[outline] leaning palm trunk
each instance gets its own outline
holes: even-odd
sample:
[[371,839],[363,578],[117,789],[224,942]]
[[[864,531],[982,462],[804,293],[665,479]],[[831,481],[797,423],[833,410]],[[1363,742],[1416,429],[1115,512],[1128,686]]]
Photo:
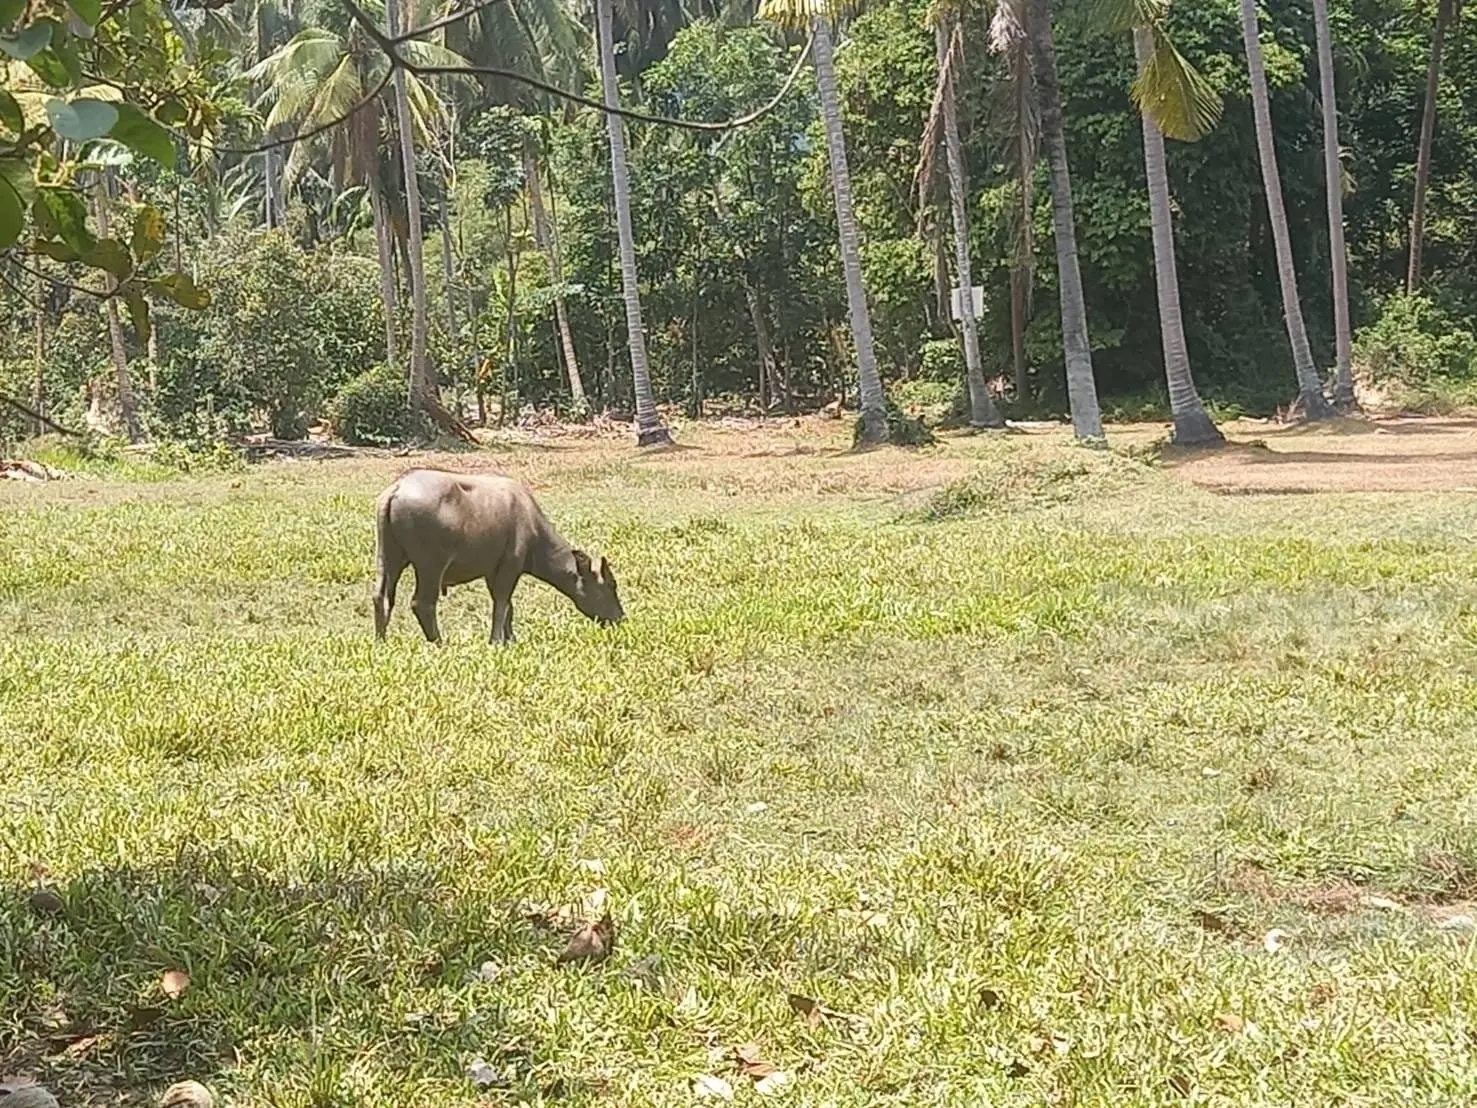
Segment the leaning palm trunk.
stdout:
[[1409,258],[1406,287],[1407,294],[1414,294],[1419,288],[1421,277],[1426,198],[1430,174],[1440,77],[1445,38],[1459,6],[1459,0],[1438,0],[1436,21],[1428,67],[1424,106],[1419,141],[1410,232]]
[[[122,428],[129,442],[137,442],[141,437],[128,363],[127,351],[116,297],[110,295],[117,289],[117,280],[110,272],[105,277],[105,289],[110,294],[105,303],[105,313],[116,380],[118,415]],[[95,214],[99,238],[107,238],[109,234],[109,193],[107,170],[98,175],[95,199]]]
[[[399,137],[408,220],[408,236],[407,247],[412,313],[411,360],[409,375],[409,400],[411,407],[430,411],[439,407],[436,384],[428,360],[428,313],[423,250],[423,234],[416,166],[414,133],[404,68],[396,66],[393,79],[396,111],[396,125]],[[399,32],[398,0],[386,0],[386,20],[392,35]]]
[[[1148,114],[1141,112],[1162,345],[1173,423],[1173,441],[1178,444],[1207,444],[1224,442],[1223,437],[1205,411],[1192,378],[1181,313],[1163,135]],[[1146,67],[1152,50],[1151,31],[1141,27],[1134,30],[1135,51],[1140,71]]]
[[[639,446],[668,444],[672,439],[656,411],[650,378],[635,256],[630,190],[623,124],[619,115],[607,110],[606,117],[609,141],[614,200],[616,210],[622,283],[636,406],[637,441]],[[619,95],[614,61],[611,0],[596,0],[603,101],[607,109],[619,107]]]
[[1036,74],[1040,97],[1041,134],[1049,169],[1067,388],[1075,436],[1084,440],[1102,439],[1104,434],[1093,369],[1085,303],[1075,232],[1075,220],[1049,0],[1029,0],[1031,30],[1036,58]]
[[1292,350],[1299,391],[1299,404],[1306,419],[1330,418],[1334,413],[1323,393],[1321,382],[1315,367],[1299,298],[1295,267],[1275,150],[1268,91],[1255,4],[1257,0],[1240,0],[1243,38],[1247,55],[1259,158],[1273,237],[1286,326]]
[[372,174],[368,182],[374,231],[378,253],[382,303],[384,312],[386,364],[392,371],[398,363],[396,328],[398,312],[398,298],[392,250],[391,235],[385,201],[378,184]]
[[957,284],[960,290],[960,322],[966,367],[966,377],[970,402],[970,424],[975,427],[1004,427],[1004,421],[991,399],[982,369],[974,304],[966,209],[967,191],[964,159],[957,121],[953,60],[957,55],[954,42],[957,25],[954,19],[941,16],[934,21],[937,56],[940,71],[942,119],[946,150],[954,237]]
[[1336,351],[1334,402],[1339,411],[1349,411],[1357,407],[1352,374],[1352,348],[1345,235],[1342,208],[1342,176],[1339,155],[1338,120],[1328,0],[1313,0],[1322,104],[1325,181],[1327,197]]
[[830,26],[825,16],[813,20],[814,61],[820,94],[835,201],[841,254],[846,285],[848,305],[858,370],[861,414],[860,442],[869,444],[884,443],[889,436],[884,399],[862,274],[858,229],[854,212],[841,117],[840,101],[834,68],[833,47]]
[[524,151],[524,171],[533,218],[533,227],[536,244],[545,255],[550,283],[555,292],[554,301],[557,329],[562,348],[570,386],[573,411],[578,418],[588,413],[588,404],[585,394],[562,289],[563,275],[556,234],[548,218],[543,199],[536,153],[530,144]]

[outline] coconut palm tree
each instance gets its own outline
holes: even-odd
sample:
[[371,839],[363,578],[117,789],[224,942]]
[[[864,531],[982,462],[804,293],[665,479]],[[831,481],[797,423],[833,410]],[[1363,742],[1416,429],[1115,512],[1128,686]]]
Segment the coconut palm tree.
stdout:
[[1441,69],[1446,36],[1451,26],[1461,14],[1463,0],[1438,0],[1431,50],[1428,65],[1425,99],[1419,140],[1410,231],[1409,257],[1406,286],[1408,295],[1418,291],[1421,278],[1426,199],[1429,182]]
[[[977,428],[1004,427],[1004,421],[990,397],[982,367],[973,294],[973,281],[968,236],[966,168],[957,117],[956,74],[963,61],[961,32],[957,12],[937,4],[930,16],[934,31],[939,71],[934,103],[937,110],[930,113],[928,133],[941,129],[945,148],[955,251],[955,282],[959,290],[960,331],[965,360],[970,407],[970,425]],[[931,147],[934,143],[927,137],[924,146]]]
[[[324,27],[305,28],[250,69],[247,78],[263,86],[262,102],[272,104],[265,122],[266,129],[289,128],[305,131],[340,118],[383,80],[387,62],[382,51],[355,23],[341,31]],[[390,204],[381,172],[381,130],[386,118],[384,97],[371,100],[342,126],[334,127],[317,138],[292,145],[282,172],[283,190],[290,191],[315,153],[326,147],[336,185],[361,184],[368,189],[378,253],[386,332],[386,361],[393,366],[398,359],[395,325],[399,306],[394,272]],[[430,134],[440,105],[422,81],[399,72],[409,94],[403,98],[422,134]],[[433,42],[416,41],[401,45],[406,57],[418,65],[465,65],[461,56]]]
[[1023,24],[1033,48],[1034,73],[1039,99],[1040,140],[1046,151],[1050,183],[1067,390],[1076,438],[1093,441],[1105,437],[1094,377],[1084,295],[1076,239],[1073,199],[1049,0],[1002,0],[1000,10],[1013,14],[1016,26]]
[[860,256],[860,235],[854,209],[834,61],[833,25],[844,12],[829,0],[764,0],[759,15],[788,28],[809,28],[813,39],[813,58],[819,91],[837,216],[839,242],[858,371],[861,415],[858,441],[863,444],[885,443],[889,436],[884,394],[878,367]]
[[[670,444],[671,437],[656,411],[650,378],[636,264],[629,178],[623,123],[619,115],[607,110],[606,117],[610,152],[614,202],[616,210],[623,295],[636,406],[637,443],[641,446]],[[606,108],[619,108],[619,91],[616,77],[612,25],[611,0],[596,0],[596,21],[601,70],[602,99]]]
[[1338,118],[1328,0],[1313,0],[1323,122],[1324,162],[1331,263],[1331,279],[1334,307],[1336,357],[1334,403],[1337,410],[1348,411],[1357,407],[1352,378],[1352,347],[1345,234],[1342,207],[1342,173],[1339,155]]
[[1322,391],[1321,382],[1315,367],[1300,302],[1289,228],[1282,194],[1270,112],[1270,105],[1255,0],[1240,0],[1242,32],[1247,56],[1259,159],[1274,243],[1285,322],[1292,350],[1299,391],[1299,405],[1305,417],[1311,419],[1330,418],[1334,413]]
[[[1225,440],[1203,407],[1191,373],[1180,303],[1164,143],[1165,129],[1172,128],[1183,136],[1203,133],[1219,106],[1217,97],[1174,51],[1157,27],[1140,22],[1132,28],[1139,77],[1133,89],[1141,114],[1162,345],[1173,425],[1172,440],[1179,445],[1218,444]],[[1170,94],[1176,88],[1191,95],[1179,99]]]
[[538,149],[531,134],[524,147],[524,174],[531,210],[535,243],[544,254],[553,295],[557,328],[563,352],[571,393],[573,410],[576,416],[583,416],[588,408],[563,290],[564,275],[559,249],[557,232],[546,211],[541,184]]

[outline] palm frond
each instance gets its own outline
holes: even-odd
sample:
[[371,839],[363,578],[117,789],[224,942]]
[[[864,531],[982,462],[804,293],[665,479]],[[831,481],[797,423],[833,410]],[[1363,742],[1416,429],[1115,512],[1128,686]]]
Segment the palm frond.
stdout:
[[1157,27],[1162,21],[1168,8],[1168,0],[1087,0],[1083,16],[1085,24],[1093,32],[1101,34],[1114,34],[1130,31],[1137,27]]
[[1141,112],[1153,121],[1166,137],[1183,141],[1195,141],[1209,132],[1220,118],[1222,107],[1221,95],[1178,51],[1158,26],[1148,26],[1154,48],[1131,90],[1134,102]]
[[763,0],[759,7],[758,18],[775,24],[789,30],[801,30],[807,28],[817,19],[823,18],[835,22],[856,10],[860,0]]
[[[930,185],[936,177],[937,152],[943,129],[944,109],[947,96],[954,80],[955,69],[962,61],[962,33],[957,22],[953,22],[947,51],[938,72],[929,112],[920,141],[919,157],[912,180],[912,194],[921,203],[926,199]],[[934,18],[952,21],[952,17],[940,9],[936,11]]]

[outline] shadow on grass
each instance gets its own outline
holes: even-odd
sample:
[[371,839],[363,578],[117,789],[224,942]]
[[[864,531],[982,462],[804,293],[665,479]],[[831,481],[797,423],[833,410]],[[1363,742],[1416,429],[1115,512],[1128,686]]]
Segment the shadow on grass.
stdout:
[[[188,1077],[229,1092],[244,1066],[284,1080],[304,1103],[343,1103],[347,1070],[369,1050],[377,1065],[413,1079],[456,1079],[469,1056],[524,1051],[508,1033],[497,998],[484,995],[453,1010],[415,1011],[417,1003],[477,989],[478,966],[535,954],[552,958],[565,936],[539,929],[511,905],[452,891],[429,870],[414,868],[368,872],[328,865],[299,882],[279,883],[214,854],[188,857],[147,869],[94,869],[40,895],[31,886],[0,889],[0,944],[7,970],[0,978],[0,1074],[24,1073],[43,1081],[66,1105],[151,1103],[165,1086]],[[171,968],[189,973],[189,988],[175,999],[166,995],[160,979]]]

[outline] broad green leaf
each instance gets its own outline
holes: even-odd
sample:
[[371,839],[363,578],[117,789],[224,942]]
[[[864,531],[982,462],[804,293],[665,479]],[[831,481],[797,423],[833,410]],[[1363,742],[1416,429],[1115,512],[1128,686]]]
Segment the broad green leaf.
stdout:
[[116,105],[117,119],[110,132],[112,137],[125,144],[136,152],[157,162],[167,168],[174,169],[176,164],[176,149],[173,137],[157,122],[132,105],[120,103]]
[[74,85],[74,78],[59,52],[53,49],[46,49],[28,59],[27,64],[37,76],[48,86],[55,89],[68,89]]
[[212,299],[208,290],[199,289],[188,275],[183,273],[172,273],[159,278],[150,284],[152,288],[173,300],[181,306],[189,309],[200,310],[209,306]]
[[96,27],[101,15],[102,6],[100,0],[67,0],[71,9],[88,27]]
[[63,263],[73,262],[79,260],[81,256],[76,250],[62,242],[43,240],[37,240],[33,245],[33,251]]
[[0,176],[20,198],[23,206],[30,204],[35,192],[33,171],[29,162],[22,158],[10,157],[0,160]]
[[54,130],[63,138],[80,145],[109,133],[119,121],[119,112],[113,105],[99,100],[83,98],[69,102],[54,99],[47,102],[46,111]]
[[0,0],[0,26],[8,26],[15,22],[24,12],[27,6],[27,0]]
[[85,254],[96,246],[96,241],[87,225],[87,207],[81,196],[72,190],[54,187],[45,187],[38,190],[36,207],[45,210],[46,220],[54,230],[55,234],[81,254]]
[[184,122],[188,115],[186,108],[178,99],[170,98],[161,103],[156,109],[155,115],[160,122],[172,126],[176,126]]
[[150,337],[151,326],[149,305],[141,289],[135,285],[122,292],[122,297],[128,309],[139,344],[146,346]]
[[14,36],[0,36],[0,50],[14,58],[28,62],[50,45],[53,32],[53,24],[48,21],[41,21],[23,29]]
[[140,208],[135,218],[131,244],[133,252],[139,263],[144,263],[159,255],[163,248],[166,235],[166,226],[163,217],[153,206],[146,204]]
[[8,91],[0,88],[0,125],[17,136],[21,134],[24,128],[24,117],[20,105]]
[[83,253],[80,260],[87,266],[105,270],[120,281],[126,280],[133,273],[133,262],[127,248],[116,239],[106,238],[98,241],[92,250]]
[[20,195],[6,178],[0,177],[0,247],[10,246],[18,239],[24,223],[24,206]]

